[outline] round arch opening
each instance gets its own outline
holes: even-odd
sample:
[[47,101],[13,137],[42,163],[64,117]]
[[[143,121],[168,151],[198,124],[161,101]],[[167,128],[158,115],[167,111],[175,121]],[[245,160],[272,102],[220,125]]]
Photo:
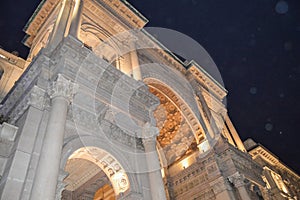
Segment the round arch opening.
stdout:
[[156,124],[160,131],[160,132],[157,138],[158,146],[158,150],[162,166],[165,167],[170,166],[179,161],[179,162],[195,151],[198,151],[198,145],[205,140],[205,135],[203,130],[201,126],[197,123],[195,123],[196,119],[193,115],[192,110],[189,109],[183,99],[180,98],[172,89],[156,80],[146,79],[145,82],[148,86],[151,93],[158,97],[160,101],[160,105],[156,109],[153,114],[156,121]]
[[68,158],[64,171],[68,174],[64,181],[65,185],[66,183],[65,189],[62,193],[62,199],[70,200],[71,199],[115,200],[127,193],[130,189],[130,185],[128,177],[124,169],[117,159],[109,153],[97,147],[83,147],[77,150]]

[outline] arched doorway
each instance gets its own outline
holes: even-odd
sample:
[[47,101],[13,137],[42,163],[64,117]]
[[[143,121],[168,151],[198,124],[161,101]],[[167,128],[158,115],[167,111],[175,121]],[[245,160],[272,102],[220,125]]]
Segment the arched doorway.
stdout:
[[69,157],[65,166],[64,171],[68,173],[68,176],[63,180],[66,185],[65,189],[62,193],[62,199],[67,200],[75,200],[79,199],[90,200],[113,200],[118,199],[129,190],[130,186],[128,177],[124,169],[114,156],[103,150],[97,147],[90,146],[88,147],[83,147],[77,150]]

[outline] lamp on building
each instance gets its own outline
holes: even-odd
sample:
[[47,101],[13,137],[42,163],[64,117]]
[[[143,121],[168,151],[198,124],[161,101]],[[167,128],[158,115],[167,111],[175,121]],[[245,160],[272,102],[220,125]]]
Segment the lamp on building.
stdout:
[[204,140],[204,141],[199,144],[198,143],[198,148],[201,153],[208,151],[210,147],[208,140]]
[[190,166],[190,163],[187,157],[186,159],[182,160],[181,163],[183,169],[185,169]]

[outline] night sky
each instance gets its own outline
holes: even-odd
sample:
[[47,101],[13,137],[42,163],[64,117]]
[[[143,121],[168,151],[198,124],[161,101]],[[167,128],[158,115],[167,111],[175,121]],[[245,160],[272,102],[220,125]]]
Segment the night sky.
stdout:
[[[250,137],[262,144],[274,153],[284,162],[299,173],[300,169],[300,102],[300,75],[300,0],[211,0],[207,1],[193,0],[128,0],[150,21],[147,26],[169,28],[185,34],[193,38],[207,50],[219,68],[226,88],[229,92],[227,99],[227,107],[232,120],[243,141]],[[27,56],[28,49],[20,42],[25,35],[22,29],[40,1],[36,0],[27,1],[21,0],[11,0],[0,3],[0,45],[7,51],[17,50],[22,58]]]

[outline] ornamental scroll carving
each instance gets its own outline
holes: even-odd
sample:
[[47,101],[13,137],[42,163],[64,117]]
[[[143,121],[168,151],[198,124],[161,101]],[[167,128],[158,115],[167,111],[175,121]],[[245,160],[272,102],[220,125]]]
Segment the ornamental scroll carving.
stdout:
[[69,102],[71,102],[73,97],[77,91],[78,89],[78,85],[74,83],[73,83],[69,80],[66,79],[63,75],[59,74],[58,73],[58,77],[56,81],[52,83],[48,89],[48,93],[51,99],[55,98],[56,97],[62,97],[66,98]]

